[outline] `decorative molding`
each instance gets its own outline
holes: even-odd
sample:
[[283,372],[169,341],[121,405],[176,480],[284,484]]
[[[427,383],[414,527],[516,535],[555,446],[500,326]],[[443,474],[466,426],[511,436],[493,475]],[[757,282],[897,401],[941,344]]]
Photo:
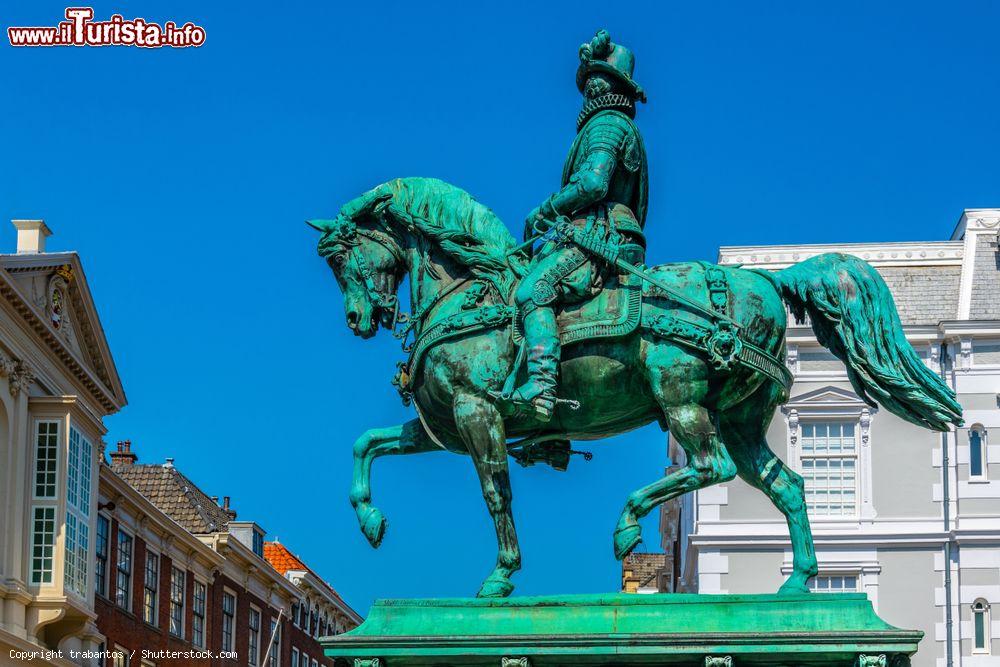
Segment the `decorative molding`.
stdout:
[[11,396],[16,397],[23,391],[26,393],[28,389],[34,381],[35,375],[27,363],[21,360],[6,356],[0,353],[0,377],[7,377]]
[[861,444],[866,447],[869,445],[870,439],[870,430],[872,418],[872,413],[869,407],[865,407],[861,412],[859,420],[861,440]]
[[353,667],[382,667],[381,659],[376,657],[377,658],[355,658],[353,662]]
[[728,655],[724,656],[710,656],[705,657],[704,667],[732,667],[733,663],[733,657]]
[[790,409],[787,414],[788,418],[789,441],[791,447],[795,447],[798,443],[799,429],[799,414],[797,409]]
[[726,265],[741,264],[764,268],[782,268],[827,252],[841,252],[856,256],[876,266],[899,266],[960,265],[966,251],[963,241],[931,242],[859,243],[787,245],[781,246],[722,246],[719,251],[719,264]]
[[502,657],[500,663],[501,667],[532,667],[529,658],[525,656],[519,657]]
[[887,659],[885,654],[871,655],[860,654],[857,659],[856,663],[856,667],[886,667],[887,663]]

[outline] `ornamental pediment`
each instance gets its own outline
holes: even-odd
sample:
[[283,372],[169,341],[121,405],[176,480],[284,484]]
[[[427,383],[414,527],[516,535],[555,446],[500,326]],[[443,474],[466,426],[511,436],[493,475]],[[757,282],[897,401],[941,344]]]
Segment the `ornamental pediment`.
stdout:
[[0,268],[4,269],[7,287],[3,289],[4,294],[47,344],[67,363],[71,372],[80,376],[88,386],[95,380],[101,385],[92,387],[97,393],[105,395],[102,401],[112,413],[125,402],[124,392],[85,276],[76,252],[0,256]]
[[787,414],[789,410],[800,410],[808,408],[855,408],[860,409],[869,407],[855,392],[832,385],[793,396],[781,409]]

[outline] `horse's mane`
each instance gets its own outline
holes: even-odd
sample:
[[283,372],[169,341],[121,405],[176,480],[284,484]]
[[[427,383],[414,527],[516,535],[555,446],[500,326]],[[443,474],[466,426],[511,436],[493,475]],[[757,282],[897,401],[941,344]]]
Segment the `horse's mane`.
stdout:
[[388,212],[435,243],[448,255],[460,264],[494,276],[511,270],[507,260],[508,255],[516,246],[515,240],[503,223],[493,212],[462,189],[435,178],[417,177],[406,177],[392,180],[380,185],[344,206],[342,213],[350,217],[352,213],[369,205],[373,200],[391,197]]

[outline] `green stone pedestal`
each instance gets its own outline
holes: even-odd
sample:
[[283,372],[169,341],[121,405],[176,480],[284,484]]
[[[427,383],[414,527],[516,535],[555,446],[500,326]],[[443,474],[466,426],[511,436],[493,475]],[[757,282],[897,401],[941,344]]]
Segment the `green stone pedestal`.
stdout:
[[322,639],[326,653],[348,667],[392,667],[416,665],[489,665],[493,667],[542,667],[556,665],[696,665],[701,667],[757,665],[780,666],[817,665],[906,667],[923,633],[895,628],[880,620],[864,594],[767,595],[613,594],[484,599],[379,600],[374,604],[365,623],[347,634]]

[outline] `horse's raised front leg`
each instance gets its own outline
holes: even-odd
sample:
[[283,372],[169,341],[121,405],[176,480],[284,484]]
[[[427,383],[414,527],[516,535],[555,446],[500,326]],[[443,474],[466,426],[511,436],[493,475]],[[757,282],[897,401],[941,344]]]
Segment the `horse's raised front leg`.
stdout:
[[618,522],[614,535],[614,549],[616,558],[620,560],[630,553],[641,541],[641,527],[637,521],[665,501],[698,489],[731,480],[736,476],[736,467],[724,444],[717,434],[710,412],[699,405],[691,404],[664,408],[669,429],[685,451],[688,461],[686,466],[630,494]]
[[520,568],[520,554],[511,506],[512,497],[509,476],[503,420],[496,406],[483,398],[472,395],[456,395],[454,413],[457,429],[475,463],[485,501],[495,525],[498,547],[498,554],[495,568],[482,585],[476,597],[507,597],[514,587],[509,577]]
[[380,544],[386,528],[386,521],[381,511],[371,504],[370,475],[371,465],[375,458],[387,455],[411,454],[440,450],[427,435],[419,420],[412,420],[401,425],[385,428],[370,429],[357,439],[353,448],[354,463],[350,499],[356,513],[362,531],[372,546],[376,549]]

